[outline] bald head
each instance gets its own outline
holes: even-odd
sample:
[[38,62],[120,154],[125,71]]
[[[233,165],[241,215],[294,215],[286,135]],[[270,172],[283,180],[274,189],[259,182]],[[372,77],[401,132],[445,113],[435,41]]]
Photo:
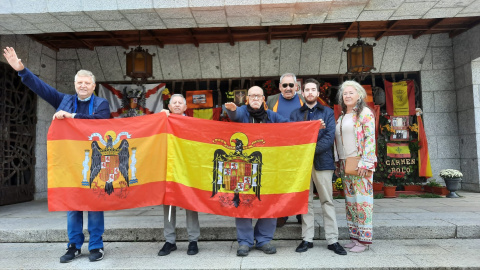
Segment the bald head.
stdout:
[[263,93],[263,89],[257,86],[252,86],[248,91],[248,100],[250,107],[252,107],[254,109],[259,109],[263,104],[265,97],[264,99]]

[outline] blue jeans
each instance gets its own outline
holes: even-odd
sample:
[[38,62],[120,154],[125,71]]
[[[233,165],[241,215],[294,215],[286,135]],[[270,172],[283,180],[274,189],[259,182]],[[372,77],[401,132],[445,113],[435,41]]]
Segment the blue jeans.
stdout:
[[235,221],[236,222],[237,238],[239,245],[246,245],[252,248],[254,244],[254,240],[256,240],[256,246],[260,247],[270,242],[273,238],[276,228],[277,218],[260,218],[256,223],[254,228],[252,228],[252,219],[248,218],[236,218]]
[[[104,211],[88,211],[88,220],[89,242],[88,250],[103,248],[103,241],[102,236],[104,232]],[[67,211],[67,228],[69,241],[68,245],[75,244],[76,248],[80,249],[84,242],[85,237],[83,233],[83,211]]]

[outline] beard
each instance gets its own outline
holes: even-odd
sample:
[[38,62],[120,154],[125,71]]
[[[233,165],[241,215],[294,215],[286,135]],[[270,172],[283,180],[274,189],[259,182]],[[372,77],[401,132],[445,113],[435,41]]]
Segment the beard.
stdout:
[[317,102],[317,98],[316,98],[312,100],[308,100],[306,97],[305,99],[305,103],[309,105],[315,105]]

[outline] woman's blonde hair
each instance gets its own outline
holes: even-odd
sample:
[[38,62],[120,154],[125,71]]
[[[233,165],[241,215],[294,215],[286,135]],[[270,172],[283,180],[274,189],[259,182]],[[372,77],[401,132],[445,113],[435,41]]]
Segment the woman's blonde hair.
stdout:
[[343,93],[346,87],[350,86],[354,88],[357,92],[359,96],[359,98],[356,105],[354,109],[354,112],[355,110],[358,117],[362,111],[365,107],[367,107],[365,100],[367,94],[365,90],[358,82],[352,80],[348,80],[344,82],[343,82],[339,90],[337,95],[338,103],[341,106],[343,114],[345,114],[347,109],[347,107],[344,102],[343,99]]

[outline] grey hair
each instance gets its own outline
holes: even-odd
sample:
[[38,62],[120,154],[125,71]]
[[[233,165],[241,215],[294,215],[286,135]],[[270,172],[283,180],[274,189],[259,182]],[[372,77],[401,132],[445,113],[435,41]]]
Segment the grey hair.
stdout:
[[280,78],[280,83],[281,83],[284,77],[293,77],[295,83],[297,82],[296,75],[292,73],[287,73],[283,74]]
[[76,82],[78,77],[83,77],[87,76],[91,77],[94,84],[95,84],[95,77],[92,72],[88,70],[82,70],[84,69],[80,70],[79,70],[75,76],[75,80],[74,81]]
[[187,103],[185,97],[181,94],[173,94],[170,99],[169,102],[169,104],[172,104],[172,101],[174,97],[180,97],[184,100],[184,104],[185,104]]
[[346,87],[350,86],[354,88],[357,92],[359,96],[359,100],[357,102],[356,108],[355,110],[358,117],[363,110],[365,106],[366,108],[367,106],[365,100],[367,94],[365,90],[358,82],[352,80],[348,80],[344,82],[343,82],[339,89],[337,99],[338,97],[338,103],[341,107],[342,108],[342,112],[345,114],[347,110],[347,106],[345,104],[343,100],[343,93]]

